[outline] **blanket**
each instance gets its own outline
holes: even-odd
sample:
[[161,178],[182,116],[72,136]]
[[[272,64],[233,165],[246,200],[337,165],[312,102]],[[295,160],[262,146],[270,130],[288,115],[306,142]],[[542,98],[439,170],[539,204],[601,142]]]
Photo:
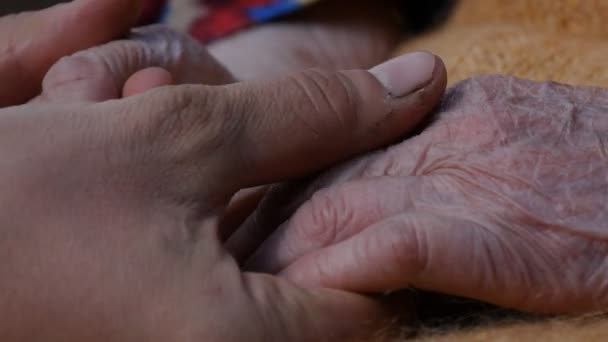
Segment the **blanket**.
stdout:
[[461,0],[447,23],[433,32],[404,42],[397,53],[420,49],[430,50],[441,56],[447,64],[450,83],[454,83],[472,76],[493,73],[507,74],[540,81],[551,80],[569,84],[608,87],[608,19],[608,0]]
[[146,0],[144,14],[144,21],[149,22],[153,21],[166,23],[189,32],[203,43],[220,38],[258,23],[269,21],[275,18],[287,15],[320,0],[170,0]]

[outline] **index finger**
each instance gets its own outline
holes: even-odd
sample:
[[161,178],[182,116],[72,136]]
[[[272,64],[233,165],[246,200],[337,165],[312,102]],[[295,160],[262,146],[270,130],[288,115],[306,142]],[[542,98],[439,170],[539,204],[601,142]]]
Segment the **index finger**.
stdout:
[[0,18],[0,75],[6,84],[12,86],[0,88],[0,107],[24,103],[40,92],[42,79],[49,68],[62,57],[73,53],[111,40],[127,32],[137,19],[141,0],[79,0],[71,3],[58,5],[41,11],[25,13]]

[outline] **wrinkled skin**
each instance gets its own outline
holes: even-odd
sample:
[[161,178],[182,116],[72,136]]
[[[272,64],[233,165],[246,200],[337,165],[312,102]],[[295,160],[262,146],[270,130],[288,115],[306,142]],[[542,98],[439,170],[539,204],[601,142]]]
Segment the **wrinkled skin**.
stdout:
[[[440,99],[445,83],[445,71],[439,62],[440,74],[422,89],[398,98],[390,96],[372,71],[308,72],[269,82],[253,82],[222,86],[189,85],[159,88],[125,99],[94,103],[84,98],[58,103],[40,98],[36,103],[0,109],[0,151],[4,158],[0,174],[0,258],[0,341],[308,341],[365,339],[388,323],[389,311],[382,303],[361,295],[326,289],[303,289],[275,276],[243,272],[219,238],[224,233],[220,223],[229,200],[238,189],[294,178],[322,169],[337,161],[384,144],[414,126]],[[318,150],[322,146],[333,151],[304,161],[293,157]],[[405,65],[392,63],[389,67],[396,73]],[[371,134],[379,129],[391,132],[385,135]]]
[[[241,234],[267,225],[278,228],[247,262],[250,269],[275,273],[303,286],[318,286],[364,292],[377,292],[408,287],[414,287],[474,298],[517,309],[544,312],[579,312],[608,308],[608,90],[528,81],[509,77],[487,76],[466,80],[449,90],[433,122],[422,133],[385,150],[370,154],[326,172],[311,182],[278,186],[266,196],[259,209],[241,228]],[[232,246],[247,246],[252,240],[234,238]]]
[[[81,102],[28,104],[0,110],[0,151],[4,158],[0,170],[0,259],[0,341],[226,341],[262,341],[356,339],[374,332],[385,313],[382,305],[364,297],[343,292],[300,289],[283,280],[265,275],[244,273],[225,250],[217,237],[220,229],[218,223],[228,198],[242,184],[286,171],[259,165],[259,156],[246,152],[247,160],[241,159],[242,141],[252,149],[262,137],[252,126],[238,124],[243,117],[238,101],[249,98],[248,92],[265,93],[262,89],[235,87],[232,99],[228,89],[199,87],[166,88],[123,100],[93,104]],[[266,174],[237,174],[230,170],[244,162]],[[330,317],[347,316],[346,324],[336,324]],[[251,140],[242,138],[240,134],[259,137]],[[262,104],[264,114],[270,108]],[[229,131],[226,127],[243,127]]]
[[[62,59],[45,77],[42,94],[31,101],[0,109],[0,254],[0,341],[281,341],[364,340],[386,324],[392,316],[386,306],[375,298],[334,290],[301,288],[275,276],[244,272],[219,239],[227,233],[222,221],[230,200],[238,189],[301,177],[358,154],[385,145],[416,125],[440,99],[445,87],[445,69],[438,58],[428,53],[401,57],[370,70],[333,71],[313,70],[292,74],[281,79],[216,86],[188,85],[156,88],[158,83],[127,89],[126,84],[142,81],[142,71],[131,73],[159,62],[173,83],[202,82],[219,85],[231,81],[229,74],[210,59],[189,59],[168,34],[167,38],[117,42]],[[35,58],[43,50],[31,48],[0,58],[4,66]],[[0,99],[25,92],[28,99],[36,95],[26,83],[0,89]],[[415,82],[392,83],[387,74],[408,75]],[[297,156],[310,155],[322,147],[331,151],[302,161]],[[180,67],[194,67],[198,74],[179,73]],[[34,71],[23,78],[42,80],[42,74]],[[420,60],[430,68],[420,77]],[[158,59],[166,51],[178,51],[167,59]],[[0,41],[0,50],[17,36]],[[47,19],[56,12],[33,14]],[[10,68],[1,67],[0,75],[11,74]],[[45,70],[46,58],[34,69]],[[63,56],[61,51],[53,51],[53,60]],[[195,54],[205,50],[192,45]]]
[[[253,250],[271,227],[282,226],[250,262],[251,269],[282,273],[293,281],[309,286],[324,286],[359,291],[380,291],[412,286],[472,297],[519,309],[539,311],[585,311],[603,307],[603,281],[601,277],[604,248],[601,235],[606,193],[604,173],[602,117],[606,101],[600,90],[582,89],[570,92],[567,87],[528,85],[523,81],[483,79],[469,81],[452,90],[437,121],[420,136],[384,151],[364,157],[322,175],[284,207],[285,198],[294,198],[294,185],[278,187],[263,202],[262,208],[228,244],[233,254],[243,259]],[[231,82],[233,77],[192,40],[163,28],[152,27],[138,30],[131,41],[120,41],[68,57],[52,69],[45,81],[45,99],[63,100],[76,89],[94,95],[87,100],[103,100],[119,96],[121,85],[132,72],[153,65],[163,66],[170,70],[176,83],[198,82],[211,84]],[[573,106],[575,122],[595,127],[597,134],[585,126],[567,126],[568,120],[555,121],[556,112],[567,118],[567,109]],[[595,109],[600,116],[593,120],[577,120]],[[295,209],[311,196],[291,219],[287,220]],[[565,262],[570,265],[565,274],[561,271]],[[362,267],[360,259],[367,260],[368,268]],[[573,172],[565,172],[564,165],[572,167]],[[584,179],[580,184],[571,180]]]

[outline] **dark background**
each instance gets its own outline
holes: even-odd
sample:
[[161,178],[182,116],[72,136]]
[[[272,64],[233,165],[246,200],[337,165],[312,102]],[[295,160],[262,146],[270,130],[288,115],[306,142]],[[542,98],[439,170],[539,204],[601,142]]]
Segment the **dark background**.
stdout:
[[59,2],[64,2],[67,0],[0,0],[0,15],[6,14],[19,11],[37,9],[50,6]]

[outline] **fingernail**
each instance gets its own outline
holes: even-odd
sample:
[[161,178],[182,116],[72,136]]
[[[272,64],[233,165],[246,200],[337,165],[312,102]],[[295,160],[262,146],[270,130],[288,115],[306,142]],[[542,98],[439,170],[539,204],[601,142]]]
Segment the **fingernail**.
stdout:
[[436,58],[433,54],[426,52],[414,52],[397,57],[373,68],[370,71],[384,86],[394,97],[403,97],[423,87],[430,82],[433,77],[436,62]]

